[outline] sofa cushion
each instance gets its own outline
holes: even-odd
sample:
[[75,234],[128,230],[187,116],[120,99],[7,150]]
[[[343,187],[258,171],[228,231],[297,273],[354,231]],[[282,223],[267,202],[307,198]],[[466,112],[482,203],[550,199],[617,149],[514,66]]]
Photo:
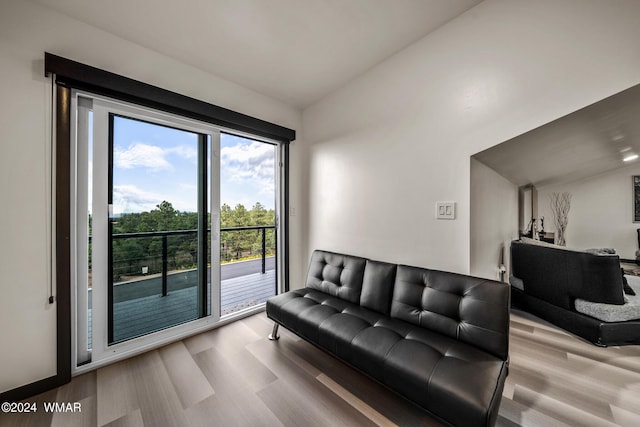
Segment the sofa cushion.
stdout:
[[349,362],[360,369],[368,373],[379,381],[384,382],[384,373],[386,357],[392,347],[405,337],[414,327],[403,322],[385,317],[380,320],[370,327],[363,330],[352,340],[351,357]]
[[611,248],[589,248],[591,249],[586,249],[585,252],[590,253],[597,255],[615,255],[616,253],[615,249]]
[[396,264],[367,260],[366,263],[360,300],[360,306],[385,314],[389,314],[397,265]]
[[485,279],[471,277],[453,273],[406,266],[398,266],[391,308],[391,317],[424,327],[475,346],[504,359],[508,352],[508,341],[509,303],[509,293],[504,291],[505,284]]
[[482,351],[476,350],[453,339],[422,330],[426,334],[432,335],[422,342],[408,337],[398,342],[389,352],[386,358],[384,373],[386,383],[428,410],[441,416],[454,426],[467,426],[492,425],[491,421],[487,419],[487,409],[497,404],[501,396],[496,396],[497,386],[506,376],[506,363]]
[[312,255],[308,272],[306,286],[308,288],[315,289],[325,293],[353,303],[359,303],[366,261],[366,259],[358,257],[333,253],[325,251],[316,250]]
[[319,325],[319,344],[323,347],[337,355],[346,361],[352,363],[353,361],[352,342],[362,331],[375,325],[385,315],[354,305],[346,307],[341,311],[336,313],[328,318]]
[[291,291],[271,298],[267,301],[267,311],[272,319],[287,326],[291,330],[307,338],[316,342],[318,341],[318,326],[325,320],[334,314],[340,312],[351,303],[337,298],[312,289],[305,288]]
[[599,303],[578,299],[575,300],[575,310],[581,313],[606,322],[623,322],[633,320],[640,320],[640,295],[637,295],[640,291],[640,277],[630,276],[628,279],[632,288],[636,290],[636,295],[630,295],[626,297],[627,301],[623,305],[619,305]]

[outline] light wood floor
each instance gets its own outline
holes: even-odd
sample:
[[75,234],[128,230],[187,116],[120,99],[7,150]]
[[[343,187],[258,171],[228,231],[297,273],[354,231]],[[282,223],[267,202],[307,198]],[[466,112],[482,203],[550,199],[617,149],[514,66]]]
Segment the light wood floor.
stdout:
[[[275,426],[438,425],[421,410],[323,352],[281,328],[281,341],[271,342],[266,339],[272,325],[262,313],[217,329],[207,332],[75,378],[67,385],[27,400],[38,404],[38,413],[25,415],[0,414],[0,426]],[[510,350],[510,373],[506,384],[497,425],[553,426],[558,425],[589,426],[640,426],[640,346],[601,348],[594,346],[524,313],[513,311],[512,316]],[[48,413],[44,411],[43,402],[81,402],[82,413]]]

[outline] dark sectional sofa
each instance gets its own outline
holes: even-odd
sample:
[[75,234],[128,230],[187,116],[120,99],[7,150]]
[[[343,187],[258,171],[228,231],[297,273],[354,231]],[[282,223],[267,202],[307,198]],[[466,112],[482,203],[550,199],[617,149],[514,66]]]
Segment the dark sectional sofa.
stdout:
[[268,317],[276,322],[270,338],[277,339],[277,327],[281,325],[339,358],[420,406],[446,425],[467,426],[493,425],[497,417],[508,366],[509,310],[509,285],[499,282],[446,272],[369,260],[364,258],[316,250],[312,256],[305,288],[290,291],[269,299],[266,306]]
[[597,254],[585,251],[572,250],[552,245],[521,241],[512,241],[511,246],[511,265],[512,307],[529,312],[585,339],[600,346],[640,344],[640,319],[609,322],[576,311],[576,300],[606,305],[614,311],[617,307],[623,308],[625,301],[619,256],[615,255]]

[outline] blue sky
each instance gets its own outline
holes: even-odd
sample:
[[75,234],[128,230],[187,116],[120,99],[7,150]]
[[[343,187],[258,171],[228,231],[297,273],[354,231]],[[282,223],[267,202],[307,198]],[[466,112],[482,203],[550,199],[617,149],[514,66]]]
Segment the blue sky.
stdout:
[[[164,200],[169,201],[175,209],[182,211],[196,211],[197,201],[197,134],[119,117],[115,117],[114,126],[114,192],[113,197],[114,213],[149,211]],[[275,146],[227,134],[221,134],[221,202],[233,207],[240,202],[249,210],[257,201],[268,209],[275,207]]]

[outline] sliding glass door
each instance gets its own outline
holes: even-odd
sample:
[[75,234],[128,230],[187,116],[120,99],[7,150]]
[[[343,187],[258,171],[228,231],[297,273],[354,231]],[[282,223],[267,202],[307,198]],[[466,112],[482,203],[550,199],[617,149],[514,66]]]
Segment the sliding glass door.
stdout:
[[75,102],[76,129],[74,149],[75,175],[75,248],[78,260],[75,267],[76,351],[77,365],[104,360],[118,354],[134,351],[162,338],[164,330],[174,331],[182,325],[204,319],[215,322],[220,316],[219,301],[219,130],[211,126],[162,113],[89,95],[76,95]]
[[108,237],[109,262],[108,287],[108,343],[112,344],[164,329],[208,315],[210,306],[207,289],[209,256],[208,231],[210,227],[208,169],[209,135],[109,113],[109,181],[108,200],[109,206]]
[[223,316],[263,303],[270,297],[276,294],[277,254],[276,209],[278,202],[276,189],[278,185],[278,152],[275,144],[226,133],[221,133],[220,145],[221,145],[220,187],[221,199],[221,312]]
[[72,301],[74,309],[74,371],[78,372],[137,352],[214,325],[224,319],[250,312],[278,291],[279,213],[282,200],[279,194],[282,170],[282,146],[275,142],[229,131],[204,123],[84,93],[75,93],[72,98],[73,130],[72,168],[73,244],[74,259]]

